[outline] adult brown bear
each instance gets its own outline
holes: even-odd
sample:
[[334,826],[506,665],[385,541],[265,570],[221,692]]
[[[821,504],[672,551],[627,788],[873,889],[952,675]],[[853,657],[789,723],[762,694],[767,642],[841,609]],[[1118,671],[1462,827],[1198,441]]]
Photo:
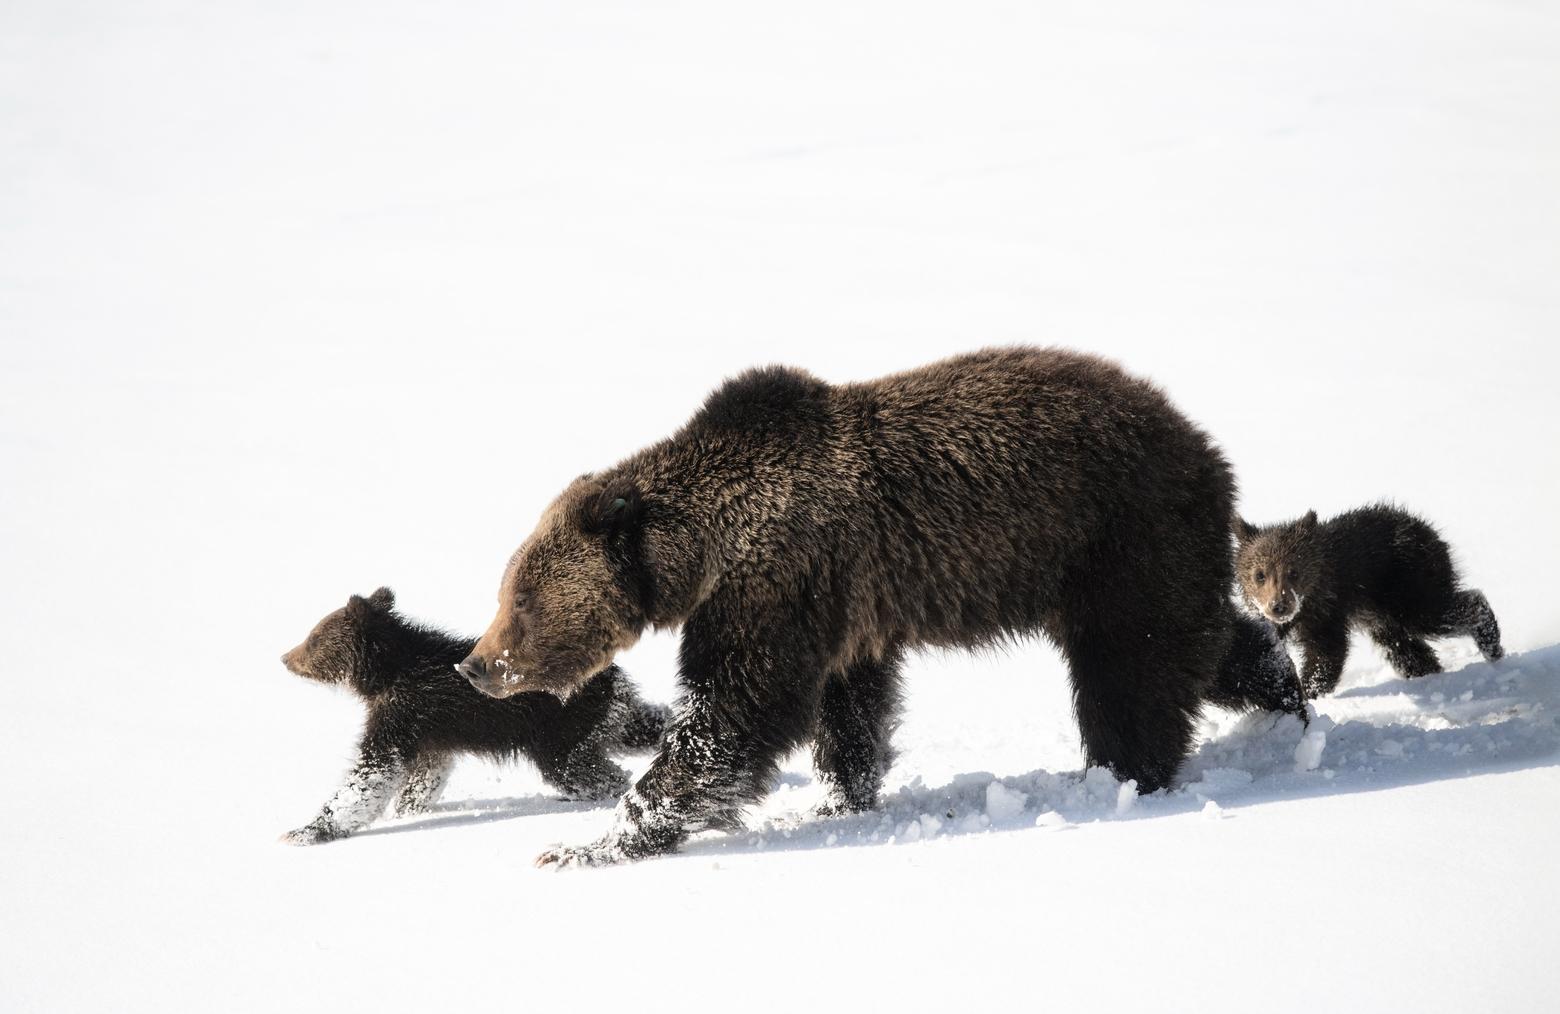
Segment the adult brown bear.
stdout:
[[673,850],[692,830],[734,824],[739,809],[767,789],[782,754],[812,739],[818,768],[842,809],[872,806],[888,762],[901,656],[919,646],[980,648],[1041,631],[1066,655],[1086,757],[1150,792],[1167,784],[1190,746],[1193,720],[1206,696],[1242,697],[1219,672],[1243,673],[1249,660],[1226,661],[1238,619],[1231,602],[1234,477],[1219,451],[1156,388],[1101,359],[1054,349],[1016,348],[977,352],[866,383],[831,385],[798,370],[772,367],[750,371],[723,385],[678,433],[609,469],[577,478],[553,503],[504,571],[496,618],[460,668],[477,688],[495,697],[533,689],[568,697],[650,627],[682,627],[679,674],[684,697],[651,768],[619,804],[613,831],[595,844],[546,852],[538,862],[605,863]]

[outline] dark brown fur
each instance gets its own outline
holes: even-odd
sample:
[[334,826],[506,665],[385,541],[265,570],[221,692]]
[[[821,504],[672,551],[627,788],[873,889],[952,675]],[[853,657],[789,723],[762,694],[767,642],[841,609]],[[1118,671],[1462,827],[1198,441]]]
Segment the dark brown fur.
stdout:
[[1239,584],[1246,601],[1279,626],[1281,634],[1298,642],[1306,655],[1302,675],[1308,696],[1323,695],[1334,691],[1346,662],[1350,628],[1361,627],[1385,652],[1391,665],[1403,676],[1412,678],[1441,670],[1440,660],[1425,638],[1464,635],[1473,637],[1487,660],[1502,658],[1498,623],[1481,591],[1461,589],[1449,548],[1431,524],[1393,505],[1376,505],[1355,509],[1321,524],[1313,510],[1297,521],[1263,528],[1237,521]]
[[560,791],[573,798],[603,798],[619,794],[628,784],[627,773],[610,759],[611,753],[648,749],[658,740],[669,714],[665,707],[643,703],[626,677],[613,665],[594,677],[566,704],[549,694],[528,693],[501,700],[478,694],[453,668],[472,648],[475,640],[454,637],[409,621],[395,610],[392,592],[383,587],[367,598],[354,595],[346,606],[322,618],[303,643],[282,656],[284,665],[293,673],[318,682],[346,687],[363,701],[368,711],[357,762],[344,787],[311,823],[283,837],[292,844],[307,844],[342,837],[376,819],[394,794],[396,815],[420,811],[435,802],[457,754],[470,754],[499,759],[526,757]]
[[1047,634],[1067,656],[1087,758],[1150,791],[1169,783],[1191,742],[1192,723],[1232,643],[1232,474],[1218,450],[1155,389],[1103,360],[1058,350],[1017,348],[975,353],[870,382],[833,386],[792,368],[752,370],[721,387],[680,432],[605,471],[580,477],[550,506],[504,572],[497,615],[463,668],[478,688],[495,695],[540,688],[568,697],[649,627],[682,627],[680,678],[687,697],[654,765],[620,807],[617,828],[600,844],[543,857],[595,863],[672,849],[692,828],[722,825],[767,787],[779,755],[815,739],[815,759],[844,806],[859,808],[875,802],[897,706],[898,666],[904,651],[927,646],[983,648],[1035,633]]

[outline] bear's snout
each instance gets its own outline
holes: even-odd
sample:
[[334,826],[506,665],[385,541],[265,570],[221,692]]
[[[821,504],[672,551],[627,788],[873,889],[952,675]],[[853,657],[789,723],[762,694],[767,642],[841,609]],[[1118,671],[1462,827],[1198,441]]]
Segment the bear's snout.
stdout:
[[486,666],[484,661],[474,654],[469,656],[461,662],[455,665],[455,669],[469,681],[475,683],[485,680],[486,676]]
[[461,675],[477,690],[487,696],[497,698],[509,697],[520,689],[513,685],[513,681],[500,678],[494,678],[490,672],[487,663],[479,655],[473,654],[454,666],[457,672]]
[[1294,592],[1286,590],[1280,592],[1274,599],[1267,611],[1270,619],[1279,624],[1293,619],[1298,612],[1301,598]]

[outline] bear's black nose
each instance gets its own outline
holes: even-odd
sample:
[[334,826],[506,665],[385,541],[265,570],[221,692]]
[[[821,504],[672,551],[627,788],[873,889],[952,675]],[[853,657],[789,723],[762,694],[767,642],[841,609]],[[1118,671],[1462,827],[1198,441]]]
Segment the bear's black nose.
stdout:
[[455,666],[456,671],[474,684],[485,681],[486,676],[485,672],[486,668],[482,659],[473,654]]

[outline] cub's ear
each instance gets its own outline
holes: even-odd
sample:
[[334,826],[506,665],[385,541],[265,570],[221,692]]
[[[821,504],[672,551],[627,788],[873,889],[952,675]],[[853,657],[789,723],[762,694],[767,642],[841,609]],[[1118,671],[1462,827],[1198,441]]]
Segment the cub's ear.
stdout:
[[367,598],[369,604],[379,609],[388,611],[394,607],[395,601],[394,593],[389,587],[381,586]]
[[1238,515],[1234,519],[1233,529],[1239,543],[1244,544],[1255,538],[1259,533],[1259,528]]
[[587,531],[611,536],[630,531],[637,526],[641,518],[643,507],[643,498],[637,486],[629,479],[618,478],[608,482],[604,489],[591,501],[587,501],[585,515],[582,520]]
[[352,595],[349,599],[346,609],[347,616],[355,620],[362,620],[368,615],[371,609],[368,600],[359,595]]
[[1317,512],[1313,509],[1300,519],[1296,526],[1298,531],[1303,534],[1308,533],[1316,527],[1318,520]]

